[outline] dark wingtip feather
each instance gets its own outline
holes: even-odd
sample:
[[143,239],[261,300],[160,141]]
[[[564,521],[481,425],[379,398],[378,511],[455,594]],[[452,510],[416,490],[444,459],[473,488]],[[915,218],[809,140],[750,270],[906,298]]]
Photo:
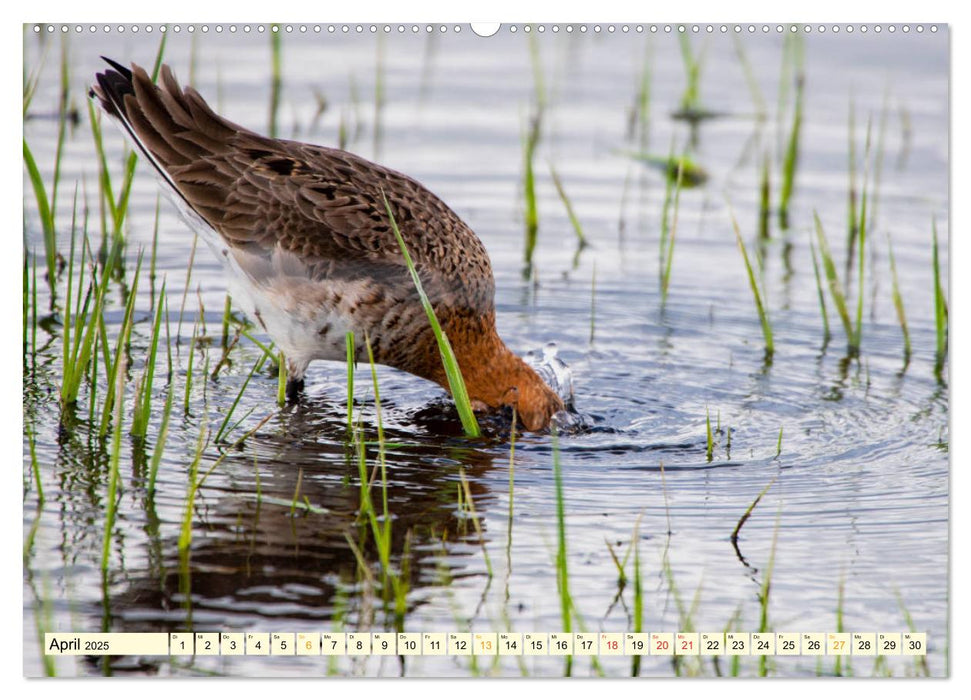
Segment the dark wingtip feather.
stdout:
[[103,60],[110,65],[112,69],[96,74],[97,86],[93,86],[89,92],[89,96],[98,98],[103,109],[110,114],[117,116],[123,116],[125,111],[124,95],[135,93],[132,83],[132,71],[109,58],[102,56]]
[[102,55],[101,58],[125,78],[130,82],[132,78],[132,71],[126,67],[107,57]]

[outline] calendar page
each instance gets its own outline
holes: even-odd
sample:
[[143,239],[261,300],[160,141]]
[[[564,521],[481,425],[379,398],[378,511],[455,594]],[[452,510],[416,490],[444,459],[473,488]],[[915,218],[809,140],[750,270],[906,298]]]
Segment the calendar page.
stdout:
[[950,28],[946,23],[372,22],[125,22],[23,23],[23,240],[21,270],[23,325],[23,675],[29,677],[646,677],[949,677],[950,255]]

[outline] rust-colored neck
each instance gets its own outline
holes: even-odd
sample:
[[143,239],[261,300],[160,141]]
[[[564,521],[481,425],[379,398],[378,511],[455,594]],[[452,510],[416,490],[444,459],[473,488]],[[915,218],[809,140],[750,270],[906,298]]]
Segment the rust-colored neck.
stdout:
[[[496,332],[493,324],[486,323],[484,328],[449,328],[447,332],[459,363],[470,399],[474,404],[479,403],[494,409],[506,406],[513,406],[524,427],[531,431],[541,430],[548,427],[553,414],[564,408],[562,400],[523,360],[510,351]],[[447,381],[442,370],[442,378],[435,377],[438,382],[447,388]]]

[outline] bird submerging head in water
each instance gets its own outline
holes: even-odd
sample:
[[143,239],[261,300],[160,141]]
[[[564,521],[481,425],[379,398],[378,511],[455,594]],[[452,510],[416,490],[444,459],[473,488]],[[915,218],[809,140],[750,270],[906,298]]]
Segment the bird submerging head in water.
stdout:
[[158,86],[137,64],[128,69],[105,58],[113,68],[99,74],[91,92],[105,112],[119,122],[138,149],[154,167],[186,222],[202,237],[230,272],[231,297],[286,355],[288,374],[287,395],[294,402],[302,391],[305,371],[312,360],[345,360],[347,331],[354,332],[356,360],[368,361],[364,338],[369,338],[375,361],[449,387],[435,337],[393,230],[386,200],[438,319],[454,350],[473,408],[481,411],[512,406],[527,430],[544,430],[565,401],[502,342],[495,328],[494,279],[488,254],[478,237],[448,206],[416,180],[342,150],[261,136],[216,114],[192,87],[180,87],[168,65],[162,65]]

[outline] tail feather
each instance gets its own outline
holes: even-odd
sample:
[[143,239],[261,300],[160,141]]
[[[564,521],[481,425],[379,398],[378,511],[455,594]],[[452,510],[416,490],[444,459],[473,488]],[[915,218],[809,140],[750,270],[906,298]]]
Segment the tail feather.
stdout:
[[103,57],[111,68],[96,75],[97,84],[91,87],[90,96],[98,99],[101,108],[121,125],[137,149],[148,159],[171,190],[198,214],[203,201],[197,199],[198,192],[188,192],[182,173],[208,157],[225,153],[235,137],[250,134],[246,130],[217,115],[192,87],[181,88],[167,64],[161,67],[159,85],[155,84],[144,69],[134,64],[129,69],[108,58]]
[[[168,171],[167,164],[174,159],[184,163],[188,160],[171,146],[146,119],[140,107],[136,87],[136,73],[105,57],[101,57],[114,69],[96,74],[97,85],[92,86],[89,92],[89,96],[98,100],[102,110],[121,125],[131,141],[153,166],[172,192],[189,204]],[[158,92],[146,74],[145,78],[153,91]],[[138,66],[133,66],[134,70],[144,73]]]

